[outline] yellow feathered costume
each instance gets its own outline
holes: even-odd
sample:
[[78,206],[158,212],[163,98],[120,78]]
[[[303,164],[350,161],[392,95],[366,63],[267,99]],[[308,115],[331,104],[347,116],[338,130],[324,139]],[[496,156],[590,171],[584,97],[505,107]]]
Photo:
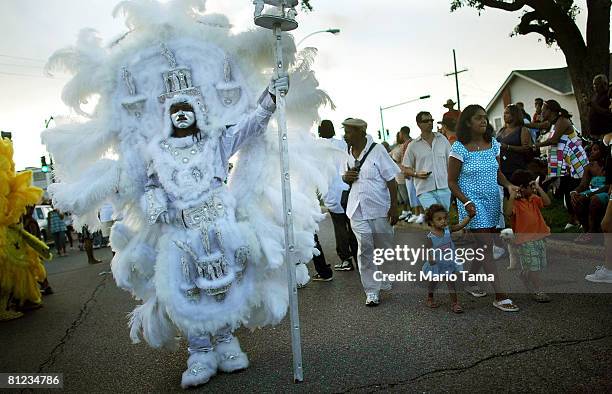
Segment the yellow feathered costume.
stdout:
[[31,186],[32,173],[29,171],[16,174],[13,159],[13,146],[9,140],[0,138],[0,302],[0,314],[6,307],[6,300],[10,294],[21,302],[29,301],[35,303],[41,303],[41,294],[37,282],[45,280],[46,272],[40,257],[49,258],[49,249],[45,244],[22,229],[19,223],[21,217],[26,211],[26,206],[36,204],[40,199],[43,193],[42,189]]

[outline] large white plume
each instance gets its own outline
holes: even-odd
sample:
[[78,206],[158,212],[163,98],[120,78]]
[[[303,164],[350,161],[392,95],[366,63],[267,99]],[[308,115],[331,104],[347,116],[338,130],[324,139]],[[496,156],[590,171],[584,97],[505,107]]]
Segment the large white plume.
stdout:
[[[191,69],[193,84],[202,91],[203,108],[211,128],[232,124],[254,108],[259,94],[267,85],[274,67],[274,41],[271,31],[254,26],[250,31],[232,34],[228,16],[206,13],[206,0],[175,0],[162,3],[154,0],[132,0],[119,2],[112,15],[124,18],[127,32],[105,45],[93,29],[83,29],[75,45],[55,52],[47,64],[48,73],[63,69],[73,75],[61,94],[65,103],[87,119],[80,123],[65,124],[45,131],[42,138],[55,160],[57,184],[52,188],[54,202],[63,210],[78,213],[84,222],[95,217],[95,212],[104,201],[112,201],[117,213],[124,212],[124,222],[115,230],[116,256],[113,262],[113,271],[119,284],[142,298],[145,303],[131,314],[133,340],[142,337],[158,348],[174,338],[173,328],[153,289],[156,233],[148,229],[138,202],[143,194],[149,153],[145,147],[162,133],[167,122],[164,106],[157,97],[165,91],[162,73],[169,70],[169,59],[162,55],[161,43],[174,55],[177,65]],[[229,189],[237,203],[237,219],[253,251],[257,291],[250,313],[240,317],[244,325],[255,327],[277,322],[283,317],[287,307],[287,288],[285,284],[284,240],[278,140],[276,125],[272,122],[266,133],[239,149],[229,181]],[[298,53],[292,35],[283,33],[282,44],[291,79],[291,89],[287,98],[295,250],[299,260],[305,262],[311,258],[314,245],[313,235],[322,216],[315,192],[325,193],[329,179],[333,174],[334,151],[317,142],[309,130],[319,121],[318,110],[322,105],[333,105],[329,96],[321,90],[311,68],[316,55],[315,48],[308,48]],[[240,92],[230,104],[224,103],[222,87],[235,86]],[[81,106],[92,99],[98,101],[93,111],[87,112]],[[228,66],[231,70],[230,81],[227,74]],[[130,105],[139,103],[136,111]]]

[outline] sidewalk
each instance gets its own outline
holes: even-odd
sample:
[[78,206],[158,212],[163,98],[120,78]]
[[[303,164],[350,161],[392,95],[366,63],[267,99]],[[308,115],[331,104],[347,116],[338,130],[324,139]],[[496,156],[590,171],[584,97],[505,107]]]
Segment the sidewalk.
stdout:
[[[604,257],[604,248],[602,244],[585,245],[572,242],[568,242],[568,239],[563,239],[563,237],[574,238],[579,234],[571,233],[556,233],[546,238],[547,250],[552,251],[556,254],[561,254],[565,256],[580,259],[589,259],[601,261]],[[424,232],[428,231],[429,229],[427,225],[420,225],[401,221],[395,226],[401,229],[405,229],[418,230]]]

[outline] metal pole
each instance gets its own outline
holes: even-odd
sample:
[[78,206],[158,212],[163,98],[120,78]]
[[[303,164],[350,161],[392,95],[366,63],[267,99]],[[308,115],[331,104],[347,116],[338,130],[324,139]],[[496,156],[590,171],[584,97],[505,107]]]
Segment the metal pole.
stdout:
[[[284,222],[285,248],[285,261],[288,272],[288,281],[289,303],[291,330],[294,374],[294,382],[303,382],[303,376],[301,340],[298,306],[296,279],[296,268],[294,254],[295,249],[292,213],[291,190],[289,167],[287,126],[286,121],[285,95],[277,90],[276,93],[276,100],[279,144],[280,150],[281,176]],[[276,40],[276,48],[275,52],[276,60],[276,71],[277,78],[284,69],[281,40],[281,30],[280,25],[274,24],[274,33]]]
[[454,69],[454,73],[456,85],[457,103],[459,112],[461,110],[460,97],[459,91],[458,74],[456,58],[456,54],[454,48],[453,51]]
[[386,135],[384,127],[383,113],[383,109],[382,107],[378,107],[380,108],[381,124],[381,133],[383,141],[386,141]]

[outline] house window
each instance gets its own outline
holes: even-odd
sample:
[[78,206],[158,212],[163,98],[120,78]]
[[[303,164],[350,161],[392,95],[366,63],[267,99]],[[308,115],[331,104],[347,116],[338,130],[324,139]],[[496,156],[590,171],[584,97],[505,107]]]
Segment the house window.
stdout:
[[502,119],[501,117],[497,117],[495,118],[494,119],[494,129],[496,132],[500,130],[501,129],[503,125]]

